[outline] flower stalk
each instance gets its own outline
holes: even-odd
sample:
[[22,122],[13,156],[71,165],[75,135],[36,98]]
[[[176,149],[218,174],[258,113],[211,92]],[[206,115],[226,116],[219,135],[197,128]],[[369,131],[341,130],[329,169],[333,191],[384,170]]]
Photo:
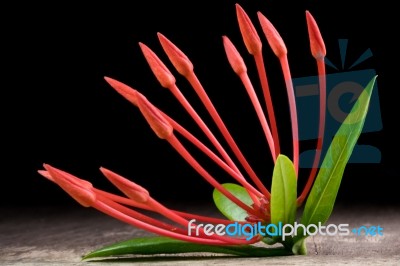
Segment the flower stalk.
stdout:
[[[157,33],[158,39],[164,51],[177,72],[184,77],[195,91],[223,137],[224,144],[228,146],[235,157],[231,156],[179,89],[174,75],[156,54],[147,46],[139,41],[140,48],[151,70],[161,86],[169,90],[206,136],[216,150],[217,154],[174,119],[155,106],[139,91],[115,79],[105,77],[106,82],[118,93],[137,107],[157,137],[168,142],[189,165],[223,196],[247,215],[237,223],[266,224],[271,223],[271,195],[264,180],[257,175],[241,151],[195,73],[193,64],[185,53],[161,33]],[[191,230],[189,221],[193,219],[214,224],[231,224],[230,220],[211,217],[170,209],[155,200],[145,188],[118,174],[103,167],[99,168],[102,173],[124,196],[114,194],[96,188],[89,182],[47,164],[43,164],[44,170],[39,170],[39,174],[58,185],[84,207],[92,207],[121,221],[156,234],[194,243],[209,245],[239,245],[256,243],[262,240],[262,235],[256,235],[250,238],[210,235],[201,228],[196,236],[187,233]],[[262,52],[262,43],[255,27],[246,13],[240,5],[236,4],[236,13],[239,27],[245,46],[254,59],[265,102],[267,118],[248,74],[246,65],[239,52],[227,36],[222,36],[222,42],[229,64],[241,81],[250,99],[268,144],[273,162],[279,160],[281,150],[276,118]],[[325,126],[326,87],[324,59],[326,52],[322,38],[314,18],[307,11],[306,16],[309,35],[311,52],[317,63],[320,91],[320,110],[318,138],[313,166],[306,184],[297,202],[300,206],[309,193],[315,178],[320,160]],[[285,81],[291,120],[294,170],[297,179],[299,170],[299,147],[297,114],[294,90],[287,55],[287,49],[281,37],[273,25],[265,16],[257,12],[259,22],[270,47],[279,60]],[[181,138],[187,140],[206,155],[216,164],[240,184],[251,200],[250,204],[245,200],[229,190],[207,171],[183,144]],[[160,214],[167,218],[168,222],[160,221],[141,212],[142,210]]]
[[299,161],[299,149],[298,126],[296,104],[292,79],[287,56],[287,49],[285,43],[276,29],[268,19],[260,12],[258,12],[258,17],[263,31],[271,48],[274,53],[278,58],[280,62],[285,81],[287,92],[289,104],[290,114],[292,126],[293,160],[296,172],[298,175]]
[[262,53],[262,44],[259,36],[255,28],[247,14],[239,4],[236,4],[236,10],[238,22],[242,37],[246,47],[248,51],[254,58],[256,65],[259,78],[263,92],[268,114],[268,117],[272,133],[275,151],[275,159],[280,153],[280,146],[276,120],[275,115],[274,109],[270,92],[269,85],[264,63],[264,59]]
[[241,151],[225,125],[225,124],[214,106],[203,87],[201,83],[194,72],[193,66],[185,54],[162,34],[158,33],[159,40],[164,50],[179,73],[185,77],[191,85],[207,110],[232,151],[251,179],[265,196],[269,198],[270,194],[268,190],[254,171]]
[[[105,176],[129,198],[124,198],[110,193],[104,192],[95,188],[88,182],[47,164],[43,164],[46,170],[38,170],[41,175],[54,182],[62,188],[73,198],[84,207],[92,207],[106,214],[119,220],[137,227],[154,233],[173,238],[194,243],[213,245],[231,245],[250,244],[260,241],[260,237],[256,236],[250,240],[242,238],[233,238],[217,236],[209,236],[200,228],[200,233],[197,237],[187,235],[189,222],[184,216],[192,215],[174,211],[164,206],[152,198],[144,188],[113,172],[104,168],[100,169]],[[144,209],[159,213],[178,225],[165,223],[148,216],[120,204],[131,206],[140,208],[141,204],[146,203]],[[225,221],[221,219],[211,219],[201,216],[195,216],[207,221],[228,223],[230,221]]]
[[306,15],[307,25],[309,35],[311,52],[317,63],[319,86],[319,109],[320,107],[319,116],[319,121],[318,136],[315,154],[313,163],[312,168],[310,173],[306,184],[302,192],[297,201],[298,205],[302,205],[308,194],[311,188],[317,173],[321,156],[325,130],[326,104],[326,81],[325,64],[324,60],[326,55],[326,50],[324,42],[321,34],[317,24],[310,12],[306,11]]

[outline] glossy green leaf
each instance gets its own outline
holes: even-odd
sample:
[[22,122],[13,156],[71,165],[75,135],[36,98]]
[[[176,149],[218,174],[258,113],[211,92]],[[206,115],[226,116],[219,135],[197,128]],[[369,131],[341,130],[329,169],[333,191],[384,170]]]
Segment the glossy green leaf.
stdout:
[[270,248],[258,247],[250,245],[232,246],[222,246],[206,245],[191,243],[165,237],[146,237],[142,238],[138,238],[118,243],[99,249],[88,254],[83,257],[83,260],[98,258],[123,256],[124,255],[146,255],[169,254],[191,253],[198,252],[216,253],[233,255],[245,257],[259,257],[278,256],[291,255],[291,252],[282,248]]
[[276,161],[275,166],[273,172],[271,192],[271,223],[278,225],[279,221],[283,224],[292,224],[295,222],[297,205],[296,203],[297,197],[297,182],[295,170],[293,164],[289,158],[283,155],[279,155]]
[[[222,214],[230,220],[235,221],[245,221],[245,219],[248,215],[246,211],[239,207],[220,192],[214,188],[213,196],[214,202],[216,206]],[[245,188],[236,184],[228,183],[221,185],[225,188],[235,196],[250,207],[253,202],[251,198]]]
[[368,84],[357,100],[351,111],[337,132],[328,150],[306,203],[302,218],[301,223],[305,225],[322,223],[326,222],[331,214],[336,198],[342,178],[345,167],[350,157],[354,147],[362,130],[368,109],[371,95],[375,83],[376,77],[374,77]]

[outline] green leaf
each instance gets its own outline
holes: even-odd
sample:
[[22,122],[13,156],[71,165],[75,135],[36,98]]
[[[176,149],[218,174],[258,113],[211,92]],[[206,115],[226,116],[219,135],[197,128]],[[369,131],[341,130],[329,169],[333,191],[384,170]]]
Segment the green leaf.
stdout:
[[205,252],[225,254],[248,257],[259,257],[276,256],[291,255],[291,252],[282,248],[266,248],[249,245],[233,246],[222,246],[206,245],[191,243],[165,237],[143,237],[125,241],[101,248],[88,254],[83,257],[83,260],[97,258],[130,255],[145,255],[168,254],[190,253],[197,252]]
[[362,130],[368,109],[372,91],[375,83],[376,77],[374,77],[368,84],[357,100],[351,111],[337,132],[327,152],[305,206],[302,218],[301,223],[305,225],[313,224],[317,225],[318,222],[325,223],[331,214],[334,205],[341,181],[345,167]]
[[273,245],[277,243],[278,241],[278,239],[272,237],[266,236],[265,237],[264,236],[262,240],[265,244],[269,245]]
[[273,172],[271,192],[271,223],[278,225],[280,221],[283,224],[294,224],[296,217],[296,212],[297,206],[296,202],[297,198],[297,182],[295,170],[293,164],[289,158],[283,155],[279,155],[276,161],[275,166]]
[[298,255],[307,255],[307,249],[305,241],[306,237],[304,237],[300,239],[293,245],[292,250],[293,254]]
[[[235,221],[245,221],[245,219],[248,215],[246,211],[239,207],[220,192],[214,188],[213,195],[214,203],[222,214],[230,220]],[[254,203],[245,188],[236,184],[227,183],[222,185],[225,188],[230,192],[236,197],[249,206]]]

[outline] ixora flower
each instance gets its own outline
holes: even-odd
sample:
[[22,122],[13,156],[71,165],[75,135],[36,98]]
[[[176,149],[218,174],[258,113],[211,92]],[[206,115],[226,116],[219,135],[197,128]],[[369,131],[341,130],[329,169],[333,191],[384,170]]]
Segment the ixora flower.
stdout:
[[[325,46],[316,22],[310,13],[306,14],[311,53],[315,59],[319,77],[320,105],[318,138],[313,166],[307,181],[301,193],[297,196],[297,179],[299,168],[299,150],[297,112],[292,80],[287,57],[287,50],[283,40],[273,25],[262,13],[258,12],[258,19],[264,34],[273,52],[279,60],[285,81],[290,111],[292,134],[292,160],[280,153],[280,141],[267,76],[264,65],[261,40],[249,17],[237,3],[236,8],[238,23],[245,46],[254,59],[264,97],[266,116],[249,77],[245,63],[238,51],[228,37],[223,36],[223,45],[230,65],[243,84],[253,105],[269,147],[274,166],[270,191],[254,171],[234,140],[196,75],[191,61],[182,51],[163,35],[158,33],[160,43],[175,69],[190,83],[212,118],[228,146],[232,155],[224,148],[178,88],[175,77],[154,52],[143,43],[138,43],[153,73],[161,85],[170,90],[208,138],[218,153],[214,152],[172,118],[152,104],[138,91],[112,78],[104,77],[112,88],[138,108],[157,136],[165,140],[209,183],[215,188],[213,197],[217,207],[227,219],[209,217],[170,209],[154,199],[146,189],[108,169],[100,168],[105,177],[125,195],[117,195],[97,189],[88,182],[46,163],[43,170],[39,170],[40,174],[58,185],[84,207],[92,207],[123,222],[159,235],[160,237],[138,238],[103,248],[86,255],[85,259],[117,255],[195,252],[211,252],[247,256],[263,256],[297,254],[306,254],[305,243],[306,237],[315,233],[316,226],[325,223],[331,214],[345,166],[361,132],[367,112],[375,78],[371,80],[354,105],[352,110],[339,129],[319,168],[325,125],[326,93],[326,83],[324,59],[326,54]],[[180,138],[188,140],[234,179],[237,184],[222,184],[201,165],[185,147]],[[307,198],[306,204],[298,227],[296,211]],[[149,211],[163,215],[170,222],[160,221],[149,215]],[[279,247],[267,247],[280,242]],[[252,245],[258,242],[266,245]]]

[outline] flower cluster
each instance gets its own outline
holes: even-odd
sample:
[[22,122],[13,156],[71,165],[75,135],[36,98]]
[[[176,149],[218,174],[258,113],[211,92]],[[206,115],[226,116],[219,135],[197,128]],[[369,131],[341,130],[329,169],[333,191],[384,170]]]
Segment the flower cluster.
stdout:
[[[162,34],[157,34],[162,47],[178,73],[189,82],[199,97],[221,133],[235,158],[232,158],[177,87],[175,77],[154,52],[143,43],[138,43],[153,73],[161,85],[170,90],[208,138],[218,153],[214,152],[172,118],[152,104],[138,91],[112,78],[105,78],[112,88],[138,108],[150,126],[158,137],[167,141],[204,179],[229,200],[247,212],[246,221],[238,222],[256,223],[261,222],[267,224],[271,221],[270,204],[271,195],[269,191],[254,171],[234,140],[193,70],[193,65],[184,53]],[[95,188],[89,182],[44,163],[44,170],[39,170],[40,174],[58,185],[80,204],[86,207],[92,207],[119,220],[153,233],[189,242],[212,245],[238,245],[255,243],[263,238],[257,235],[250,239],[215,235],[209,236],[202,231],[197,235],[187,235],[189,223],[192,219],[203,222],[217,224],[230,224],[230,220],[202,216],[170,209],[155,200],[145,188],[105,168],[99,168],[105,177],[126,196],[115,195]],[[245,63],[238,51],[228,37],[223,36],[223,43],[229,63],[243,84],[253,105],[269,147],[272,158],[275,162],[280,153],[280,143],[271,95],[263,59],[262,43],[256,29],[243,9],[237,3],[236,8],[239,27],[247,50],[254,58],[264,97],[266,116],[249,77]],[[273,25],[262,13],[258,12],[258,18],[263,32],[273,52],[279,59],[286,85],[292,126],[293,160],[296,175],[299,168],[299,148],[297,115],[294,91],[287,56],[287,49],[281,37]],[[324,44],[317,25],[310,13],[306,12],[311,52],[317,63],[320,88],[320,107],[319,134],[313,168],[306,184],[298,199],[298,205],[302,204],[308,193],[314,180],[320,158],[324,132],[325,116],[325,77],[324,58],[326,53]],[[238,183],[245,188],[253,203],[249,205],[234,195],[216,180],[192,155],[181,142],[180,138],[185,138],[195,146],[226,172]],[[163,222],[138,211],[145,210],[159,213],[171,221]]]

